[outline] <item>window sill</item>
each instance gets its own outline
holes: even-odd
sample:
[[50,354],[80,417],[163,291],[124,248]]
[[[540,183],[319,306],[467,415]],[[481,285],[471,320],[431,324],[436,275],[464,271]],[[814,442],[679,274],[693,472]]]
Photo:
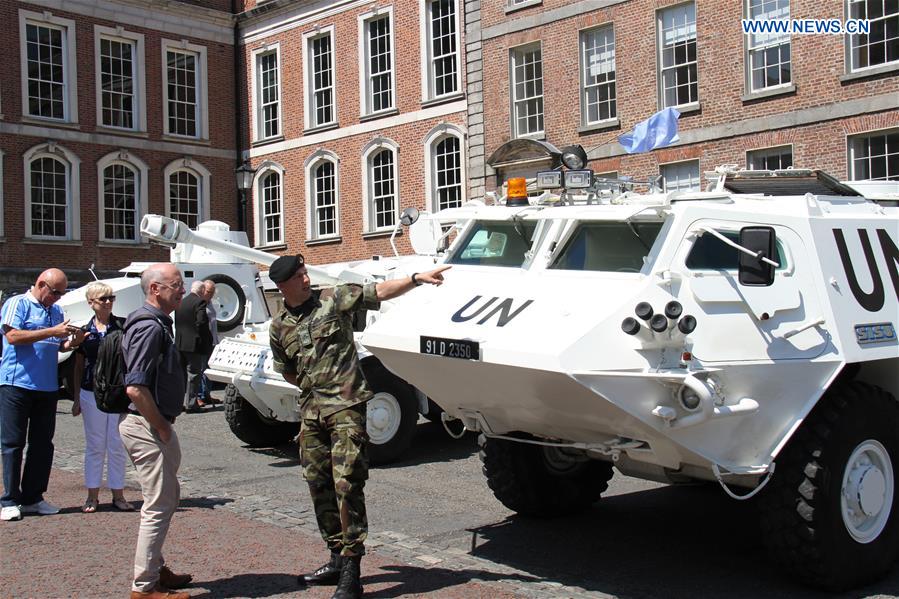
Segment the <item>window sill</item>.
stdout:
[[514,139],[526,139],[531,140],[544,141],[546,138],[545,132],[538,132],[540,133],[527,134],[523,134],[514,136]]
[[421,104],[422,109],[455,101],[466,98],[464,92],[456,92],[456,93],[429,99],[423,100]]
[[254,249],[266,252],[283,250],[287,249],[287,245],[284,243],[280,243],[278,244],[271,244],[258,246],[254,246],[253,250]]
[[97,247],[123,249],[149,249],[152,247],[150,243],[138,242],[114,241],[102,240],[97,242]]
[[42,126],[55,127],[76,130],[80,130],[81,127],[79,123],[75,122],[66,121],[51,119],[30,116],[28,115],[23,115],[21,121],[22,123],[38,125]]
[[342,236],[337,236],[335,237],[331,237],[316,239],[308,240],[304,243],[306,247],[311,247],[334,244],[338,244],[342,242]]
[[384,117],[393,116],[399,114],[399,110],[395,108],[390,109],[364,115],[360,115],[360,122],[364,122],[379,119]]
[[283,134],[278,136],[263,139],[259,139],[255,140],[251,143],[251,147],[258,147],[268,145],[279,142],[284,141],[285,138]]
[[[394,229],[391,228],[390,230],[376,231],[363,233],[362,236],[363,239],[373,239],[392,236]],[[397,237],[402,236],[402,230],[397,231]]]
[[335,121],[335,122],[319,125],[302,130],[304,135],[318,133],[338,128],[340,127],[339,123]]
[[185,143],[208,146],[211,145],[210,140],[197,137],[181,136],[169,134],[164,134],[160,137],[165,141],[180,143]]
[[505,14],[509,14],[517,11],[523,9],[542,4],[542,0],[526,0],[526,1],[513,4],[507,4],[504,8]]
[[146,131],[131,130],[100,125],[95,126],[95,131],[99,133],[108,134],[127,136],[130,137],[145,138],[150,137]]
[[689,114],[701,112],[701,102],[697,101],[688,104],[673,106],[679,112],[681,116]]
[[577,129],[577,133],[582,134],[597,132],[619,127],[620,123],[618,118],[615,118],[604,121],[582,126]]
[[42,245],[65,246],[79,247],[83,246],[83,242],[80,240],[68,240],[46,239],[26,238],[21,242],[24,244]]
[[796,85],[792,83],[787,85],[774,88],[757,91],[746,94],[741,97],[741,102],[750,102],[759,100],[788,94],[792,94],[796,92]]
[[899,62],[894,62],[892,63],[873,67],[869,67],[865,69],[851,72],[842,75],[839,79],[840,83],[845,83],[863,79],[883,74],[899,71]]

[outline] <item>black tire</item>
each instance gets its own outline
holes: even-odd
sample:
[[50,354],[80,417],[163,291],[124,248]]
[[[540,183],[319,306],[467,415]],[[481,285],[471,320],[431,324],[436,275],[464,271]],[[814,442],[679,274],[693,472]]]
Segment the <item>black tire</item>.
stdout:
[[564,468],[560,467],[558,461],[550,459],[552,450],[533,444],[488,438],[481,434],[478,440],[483,472],[494,495],[505,506],[521,515],[536,517],[549,517],[569,515],[583,511],[599,500],[613,474],[611,463],[594,460],[576,461]]
[[[899,463],[899,403],[887,392],[875,386],[855,381],[848,381],[831,388],[800,427],[777,459],[775,473],[759,500],[762,529],[770,553],[788,572],[808,585],[829,590],[841,590],[866,584],[886,575],[899,555],[899,491],[896,487],[896,468]],[[868,466],[858,459],[852,459],[854,474],[864,472],[862,481],[874,480],[882,470],[887,490],[881,497],[881,506],[868,500],[871,510],[869,524],[880,523],[867,531],[870,537],[859,540],[851,532],[844,516],[842,489],[850,458],[863,448],[871,452]],[[850,496],[858,496],[863,485],[846,484]],[[879,463],[888,465],[874,472],[869,465]],[[855,534],[865,533],[865,526],[854,525]],[[891,485],[892,502],[885,501]]]
[[444,411],[441,407],[428,397],[428,410],[427,414],[424,414],[425,418],[434,423],[441,423],[441,416]]
[[286,422],[281,422],[265,418],[250,404],[241,396],[235,386],[229,384],[226,390],[224,404],[226,420],[233,434],[251,448],[272,447],[287,443],[295,439],[300,430],[300,423]]
[[206,278],[216,283],[216,297],[229,298],[228,304],[236,303],[229,311],[230,316],[221,313],[217,304],[216,308],[220,315],[218,319],[218,332],[228,332],[241,324],[243,320],[246,307],[246,297],[242,288],[232,277],[222,274],[214,274]]
[[367,429],[369,437],[369,463],[373,465],[383,465],[394,461],[407,451],[413,440],[419,412],[417,402],[412,388],[404,381],[398,378],[377,363],[363,364],[363,370],[370,388],[374,395],[367,405]]

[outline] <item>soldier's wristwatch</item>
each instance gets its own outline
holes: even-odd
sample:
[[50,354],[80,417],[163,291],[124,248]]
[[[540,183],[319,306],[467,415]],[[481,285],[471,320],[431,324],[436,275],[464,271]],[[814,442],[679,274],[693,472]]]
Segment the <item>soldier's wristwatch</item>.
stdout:
[[418,273],[413,273],[410,278],[411,278],[411,282],[417,287],[422,285],[422,282],[418,281],[417,278]]

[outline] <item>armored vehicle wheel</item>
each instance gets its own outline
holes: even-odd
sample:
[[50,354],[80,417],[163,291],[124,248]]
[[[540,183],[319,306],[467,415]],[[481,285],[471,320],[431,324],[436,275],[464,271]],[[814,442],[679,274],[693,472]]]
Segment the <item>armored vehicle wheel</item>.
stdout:
[[222,274],[213,274],[207,278],[216,284],[216,291],[213,301],[217,311],[218,328],[219,332],[227,332],[240,325],[243,320],[246,307],[246,296],[242,288],[232,277]]
[[374,395],[367,403],[367,430],[369,437],[369,462],[373,465],[385,464],[394,461],[410,447],[413,438],[418,417],[417,401],[409,385],[389,372],[377,363],[363,364],[365,376]]
[[775,473],[760,501],[762,527],[766,542],[775,558],[807,584],[831,590],[838,590],[868,583],[886,574],[899,555],[899,505],[897,501],[896,468],[899,463],[899,403],[888,393],[878,387],[851,380],[830,389],[778,458]]
[[510,509],[522,515],[540,517],[562,516],[582,511],[600,499],[601,495],[607,488],[613,472],[611,463],[587,459],[582,456],[570,454],[561,449],[511,441],[487,438],[483,434],[479,436],[480,457],[483,471],[496,498]]
[[229,384],[226,390],[224,403],[226,420],[231,430],[236,437],[251,447],[274,447],[291,441],[299,434],[301,423],[283,422],[265,418],[250,404],[242,397],[234,386]]

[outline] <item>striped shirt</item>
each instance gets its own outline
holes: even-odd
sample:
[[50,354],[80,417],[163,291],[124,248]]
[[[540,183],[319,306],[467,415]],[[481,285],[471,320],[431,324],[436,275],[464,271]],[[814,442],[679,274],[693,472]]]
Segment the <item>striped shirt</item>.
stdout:
[[49,328],[57,325],[65,320],[63,310],[55,304],[48,308],[42,305],[29,291],[11,298],[4,304],[0,313],[0,322],[3,328],[3,352],[0,361],[0,385],[9,385],[39,391],[58,391],[57,370],[58,348],[65,338],[52,337],[30,344],[11,345],[8,341],[5,334],[8,328],[31,331]]

